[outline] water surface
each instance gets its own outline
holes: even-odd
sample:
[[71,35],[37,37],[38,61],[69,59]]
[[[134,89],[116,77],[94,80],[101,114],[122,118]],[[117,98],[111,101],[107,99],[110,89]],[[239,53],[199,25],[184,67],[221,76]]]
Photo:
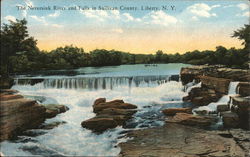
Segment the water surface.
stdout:
[[[22,94],[30,98],[35,98],[43,104],[48,104],[53,103],[66,105],[71,109],[65,113],[61,114],[54,118],[46,120],[44,125],[56,122],[64,122],[60,125],[50,130],[42,129],[38,129],[30,130],[15,140],[9,141],[5,141],[1,143],[1,151],[6,155],[41,155],[46,156],[55,155],[64,156],[68,155],[83,156],[114,156],[120,153],[120,148],[116,146],[119,142],[127,140],[122,133],[128,129],[132,129],[145,128],[159,126],[164,124],[164,117],[160,111],[164,108],[173,107],[181,107],[187,105],[182,102],[182,97],[186,95],[184,88],[180,82],[171,80],[170,76],[179,74],[181,67],[187,66],[183,64],[158,64],[157,66],[129,65],[96,68],[90,67],[77,69],[73,70],[74,75],[68,75],[68,72],[62,71],[56,72],[56,75],[52,75],[51,71],[40,74],[24,75],[17,76],[15,80],[15,84],[12,88],[18,90]],[[92,105],[95,99],[100,97],[104,97],[108,100],[118,99],[122,99],[127,102],[137,105],[139,110],[127,124],[126,128],[119,127],[107,131],[102,134],[97,135],[88,130],[81,127],[81,122],[95,116],[92,110]]]

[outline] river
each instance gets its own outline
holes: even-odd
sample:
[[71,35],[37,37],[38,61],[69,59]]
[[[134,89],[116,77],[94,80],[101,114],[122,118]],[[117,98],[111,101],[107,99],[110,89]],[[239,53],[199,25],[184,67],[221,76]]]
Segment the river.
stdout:
[[[184,64],[159,64],[146,66],[141,64],[139,65],[130,65],[112,66],[95,68],[93,67],[81,68],[73,70],[49,71],[42,72],[24,75],[19,75],[15,77],[15,85],[11,88],[18,90],[23,95],[28,98],[34,98],[43,104],[63,104],[69,107],[70,110],[51,119],[47,119],[44,125],[48,125],[54,122],[60,122],[60,125],[52,129],[35,129],[26,131],[15,139],[10,141],[5,141],[1,143],[1,152],[6,155],[14,156],[19,155],[28,156],[33,155],[52,156],[50,155],[64,156],[68,155],[77,156],[115,156],[119,154],[120,148],[116,144],[128,140],[124,135],[125,130],[159,126],[164,124],[164,117],[160,111],[165,108],[189,106],[191,104],[183,103],[182,97],[187,95],[182,84],[178,79],[170,76],[179,75],[181,67],[188,66]],[[81,122],[95,116],[92,110],[92,105],[95,99],[100,97],[106,97],[107,101],[115,99],[122,99],[126,102],[137,105],[139,110],[127,124],[126,128],[119,127],[107,131],[99,135],[95,134],[88,130],[81,127]]]

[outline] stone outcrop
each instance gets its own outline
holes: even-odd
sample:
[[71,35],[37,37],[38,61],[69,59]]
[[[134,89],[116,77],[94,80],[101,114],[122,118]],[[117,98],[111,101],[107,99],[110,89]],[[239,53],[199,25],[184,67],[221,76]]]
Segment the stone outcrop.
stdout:
[[222,66],[211,66],[205,65],[203,66],[196,66],[186,67],[181,69],[181,76],[183,84],[186,84],[194,80],[197,82],[201,82],[201,87],[196,87],[191,89],[191,90],[187,96],[183,98],[183,101],[187,102],[191,102],[195,105],[198,106],[202,106],[210,104],[212,102],[217,102],[222,96],[227,94],[228,92],[229,85],[231,81],[241,81],[238,85],[237,90],[241,97],[249,96],[250,94],[250,74],[249,70],[237,69],[226,68]]
[[198,78],[200,78],[202,85],[203,89],[204,88],[215,90],[215,92],[222,94],[227,94],[228,92],[228,88],[231,81],[230,79],[219,78],[207,76],[201,76]]
[[100,98],[98,99],[94,102],[93,109],[94,113],[97,113],[105,109],[109,108],[124,109],[133,109],[138,108],[135,105],[127,103],[123,103],[125,102],[122,100],[115,100],[108,102],[106,102],[106,99],[104,102],[104,98]]
[[199,88],[201,87],[196,87],[191,89],[191,91],[187,94],[189,95],[185,97],[184,96],[183,101],[190,102],[191,102],[197,106],[202,106],[207,105],[212,102],[217,102],[222,95],[222,94],[217,92],[213,89],[206,88],[203,86],[203,87]]
[[70,109],[68,107],[64,105],[52,104],[47,104],[43,106],[46,108],[45,114],[46,118],[52,118],[56,116],[58,114],[66,112],[66,111]]
[[176,115],[172,117],[168,117],[165,121],[167,123],[177,123],[186,125],[195,126],[209,126],[214,122],[217,120],[211,117],[205,116],[200,116],[191,114],[183,113],[176,113]]
[[163,113],[168,116],[173,116],[177,113],[187,113],[191,114],[192,113],[192,109],[190,108],[169,108],[162,110],[162,114]]
[[220,78],[231,79],[233,81],[249,82],[250,80],[250,73],[249,69],[245,70],[247,69],[240,69],[224,68],[213,68],[215,69],[206,75],[209,76]]
[[11,78],[6,78],[0,77],[0,89],[7,89],[11,88],[14,83],[14,80]]
[[207,105],[212,102],[217,102],[221,96],[226,95],[228,92],[228,88],[230,81],[229,79],[218,78],[206,76],[197,76],[200,80],[202,84],[201,87],[198,87],[192,88],[188,95],[188,96],[183,98],[184,101],[189,101],[198,106],[202,106]]
[[193,81],[194,80],[199,80],[199,76],[207,76],[219,78],[229,79],[233,81],[249,82],[250,80],[250,71],[248,70],[239,69],[225,68],[224,66],[220,65],[203,65],[201,66],[194,66],[186,67],[182,68],[180,73],[183,84],[186,84]]
[[36,103],[36,101],[28,99],[23,98],[19,95],[8,95],[5,93],[1,93],[0,116],[0,141],[5,140],[13,137],[24,130],[34,128],[40,125],[45,119],[45,107],[41,105]]
[[236,113],[238,115],[239,121],[239,126],[242,128],[246,129],[250,129],[250,97],[232,96],[234,97],[230,97],[230,101],[232,104],[231,108],[232,112]]
[[0,106],[0,141],[9,139],[28,129],[36,128],[42,123],[43,123],[46,118],[51,118],[55,116],[57,114],[63,112],[66,107],[62,105],[49,105],[45,106],[37,103],[35,100],[23,98],[25,97],[16,93],[19,91],[7,89],[5,90],[1,90],[0,97],[1,101]]
[[238,92],[241,96],[245,97],[246,96],[250,96],[250,82],[240,82],[238,85],[237,90],[238,88]]
[[124,126],[126,121],[131,118],[132,118],[132,116],[136,111],[137,106],[132,104],[126,103],[125,104],[123,100],[115,100],[107,102],[105,98],[100,98],[96,100],[95,101],[93,105],[93,110],[96,114],[96,116],[90,119],[86,120],[81,123],[82,127],[92,130],[92,131],[100,133],[108,129],[114,128],[118,126]]
[[[207,131],[193,127],[175,124],[171,123],[167,123],[165,126],[161,127],[140,130],[136,130],[128,133],[128,137],[133,139],[123,143],[119,144],[121,151],[119,157],[144,156],[171,157],[175,156],[182,157],[199,157],[203,156],[224,157],[243,157],[248,155],[247,146],[242,148],[242,145],[238,145],[238,143],[231,134],[227,132],[222,134],[217,132]],[[223,135],[230,135],[229,138]]]
[[222,120],[223,120],[223,124],[225,128],[235,128],[239,126],[239,116],[237,114],[230,111],[225,111],[227,112],[221,112]]
[[223,112],[231,110],[230,109],[228,104],[219,104],[221,105],[217,105],[217,112]]
[[180,72],[181,80],[184,85],[188,83],[193,81],[194,80],[199,80],[199,76],[200,76],[204,75],[210,71],[212,71],[214,67],[212,67],[207,65],[203,65],[201,66],[197,66],[183,67]]

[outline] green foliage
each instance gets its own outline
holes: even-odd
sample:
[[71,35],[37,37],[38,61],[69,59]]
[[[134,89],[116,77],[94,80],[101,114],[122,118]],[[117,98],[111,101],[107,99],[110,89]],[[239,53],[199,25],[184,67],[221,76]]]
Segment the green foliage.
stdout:
[[231,36],[234,37],[235,37],[241,40],[244,40],[242,44],[243,45],[246,47],[244,48],[250,50],[250,25],[248,24],[249,25],[244,25],[244,27],[239,29],[233,32],[235,33]]
[[3,76],[7,76],[10,72],[14,72],[12,68],[10,68],[14,65],[11,65],[10,61],[10,57],[17,55],[23,54],[27,52],[39,51],[36,45],[36,41],[37,42],[34,38],[29,36],[27,29],[27,22],[24,18],[23,20],[16,20],[16,22],[10,21],[10,25],[4,24],[1,27],[1,75]]

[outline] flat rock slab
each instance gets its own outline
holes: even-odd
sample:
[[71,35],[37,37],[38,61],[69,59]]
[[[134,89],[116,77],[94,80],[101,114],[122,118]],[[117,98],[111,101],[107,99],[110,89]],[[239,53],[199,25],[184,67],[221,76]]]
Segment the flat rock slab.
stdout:
[[165,121],[165,122],[170,123],[177,123],[186,125],[195,126],[210,126],[212,123],[216,121],[217,120],[211,117],[206,116],[192,115],[194,114],[181,113],[175,113],[177,114],[173,117],[168,117]]
[[144,156],[157,157],[205,157],[211,156],[216,157],[242,157],[247,156],[247,152],[244,151],[241,147],[237,145],[233,138],[229,138],[223,137],[213,132],[200,129],[188,126],[176,124],[171,123],[164,126],[155,128],[140,130],[136,130],[128,133],[128,137],[134,138],[124,143],[120,143],[121,151],[119,156],[124,157],[140,157]]
[[168,116],[173,116],[177,113],[187,113],[191,114],[192,113],[192,109],[190,108],[169,108],[162,110],[162,114],[163,113]]

